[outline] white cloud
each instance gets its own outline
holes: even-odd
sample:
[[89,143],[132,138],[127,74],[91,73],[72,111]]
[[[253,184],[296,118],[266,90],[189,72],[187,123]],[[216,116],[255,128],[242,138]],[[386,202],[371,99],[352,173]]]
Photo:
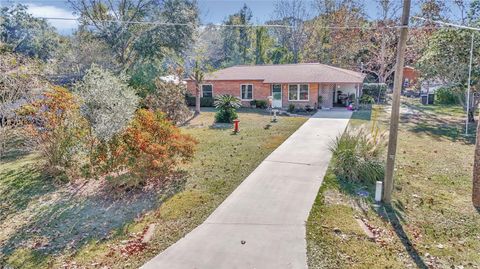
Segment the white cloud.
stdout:
[[[28,11],[30,13],[34,16],[37,17],[63,18],[73,19],[78,17],[73,15],[71,11],[67,9],[59,7],[48,5],[40,5],[31,3],[27,3]],[[61,33],[70,33],[78,27],[78,21],[70,20],[62,20],[48,19],[47,21],[53,26]]]

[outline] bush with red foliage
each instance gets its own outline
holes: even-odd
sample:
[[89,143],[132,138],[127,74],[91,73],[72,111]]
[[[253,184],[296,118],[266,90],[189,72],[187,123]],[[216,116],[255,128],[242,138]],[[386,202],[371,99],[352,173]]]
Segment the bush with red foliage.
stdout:
[[146,180],[154,178],[166,178],[174,172],[177,165],[183,163],[187,163],[193,158],[197,142],[192,136],[181,133],[180,129],[167,119],[164,113],[157,111],[154,112],[146,109],[141,109],[137,111],[134,119],[123,135],[123,141],[126,148],[125,153],[127,165],[131,174],[139,184],[143,184]]
[[45,92],[42,97],[30,104],[23,106],[18,112],[26,117],[30,120],[25,129],[31,140],[45,161],[45,167],[49,173],[53,175],[66,174],[71,176],[76,174],[82,162],[82,158],[81,153],[83,149],[83,143],[88,127],[87,122],[80,116],[78,102],[73,94],[65,88],[55,86]]

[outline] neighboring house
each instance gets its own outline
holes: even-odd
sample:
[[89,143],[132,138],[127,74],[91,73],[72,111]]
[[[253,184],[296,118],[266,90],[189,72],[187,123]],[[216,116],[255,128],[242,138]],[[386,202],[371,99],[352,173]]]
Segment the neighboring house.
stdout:
[[409,66],[405,66],[403,72],[403,83],[404,89],[411,89],[415,87],[418,81],[419,76],[419,72],[413,67]]
[[[205,75],[201,87],[202,97],[213,97],[217,95],[228,94],[240,97],[243,105],[248,106],[251,100],[266,100],[269,96],[273,96],[273,106],[287,108],[291,103],[298,107],[304,107],[308,105],[312,107],[332,108],[334,106],[344,106],[346,98],[351,97],[358,98],[361,94],[361,90],[365,75],[361,73],[317,63],[304,63],[302,64],[267,65],[247,65],[235,66],[219,70]],[[195,82],[187,79],[187,91],[195,96]],[[323,98],[318,105],[319,96]]]
[[429,81],[424,81],[421,85],[420,93],[423,94],[430,93],[434,93],[440,88],[444,87],[448,87],[448,85],[441,81],[437,80],[431,80]]
[[180,84],[185,85],[186,83],[186,82],[182,80],[176,75],[165,75],[167,76],[163,76],[159,77],[159,79],[166,83],[175,83],[173,84],[178,85]]
[[403,76],[403,86],[405,90],[411,90],[418,91],[420,88],[420,94],[433,93],[439,88],[447,86],[445,83],[440,80],[436,79],[425,80],[421,81],[419,79],[421,74],[418,70],[413,67],[409,66],[405,66]]

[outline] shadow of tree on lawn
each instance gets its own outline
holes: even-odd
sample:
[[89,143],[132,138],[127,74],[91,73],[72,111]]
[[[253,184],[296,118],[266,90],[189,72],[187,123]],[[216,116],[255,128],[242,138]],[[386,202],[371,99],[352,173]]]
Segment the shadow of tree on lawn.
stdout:
[[0,155],[0,163],[6,163],[15,161],[31,153],[31,149],[26,143],[24,136],[20,133],[14,133],[14,131],[10,131],[12,132],[2,133],[0,131],[0,135],[5,135],[5,147]]
[[185,187],[185,177],[183,173],[181,179],[175,181],[161,189],[153,188],[146,190],[133,190],[120,195],[111,195],[111,189],[106,188],[100,191],[94,191],[93,194],[81,195],[75,192],[62,193],[60,198],[46,208],[36,213],[28,224],[18,230],[4,242],[0,249],[0,256],[7,256],[20,247],[28,247],[40,253],[49,255],[71,250],[77,250],[91,240],[105,240],[116,234],[122,234],[126,226],[145,213],[158,207],[164,200]]
[[30,201],[54,191],[57,189],[49,177],[42,173],[41,169],[33,164],[26,164],[16,169],[9,169],[7,168],[0,172],[0,193],[0,223],[4,221],[8,216],[9,214],[21,211],[25,209]]
[[465,123],[457,119],[453,119],[449,120],[444,117],[439,117],[444,114],[437,115],[432,112],[425,112],[429,111],[413,104],[405,103],[404,104],[415,113],[405,114],[407,115],[402,115],[401,119],[403,123],[416,123],[409,127],[409,130],[415,133],[424,133],[438,139],[443,138],[455,142],[461,141],[467,144],[475,144],[475,137],[476,123],[469,124],[470,135],[465,137]]

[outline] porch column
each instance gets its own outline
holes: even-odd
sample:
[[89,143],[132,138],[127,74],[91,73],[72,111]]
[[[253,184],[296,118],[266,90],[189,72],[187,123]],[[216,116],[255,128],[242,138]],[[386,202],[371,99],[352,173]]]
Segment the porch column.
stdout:
[[359,105],[359,100],[360,90],[360,86],[357,82],[356,87],[356,92],[355,97],[356,107],[360,106]]

